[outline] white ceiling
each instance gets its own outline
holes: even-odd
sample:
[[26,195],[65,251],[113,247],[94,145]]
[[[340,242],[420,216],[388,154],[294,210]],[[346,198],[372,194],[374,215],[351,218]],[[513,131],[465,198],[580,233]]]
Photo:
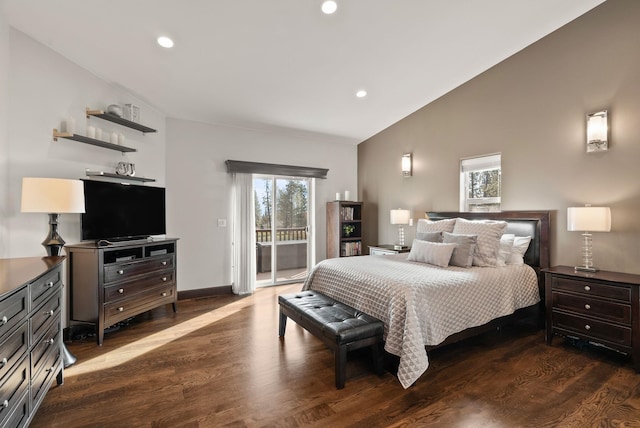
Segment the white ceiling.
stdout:
[[[255,128],[275,127],[331,135],[352,143],[361,142],[603,2],[599,0],[338,0],[338,12],[328,16],[320,13],[321,0],[3,0],[8,23],[104,79],[128,89],[170,117]],[[154,40],[162,34],[174,38],[175,46],[171,51],[159,47]],[[366,89],[369,95],[362,99],[354,97],[358,89]]]

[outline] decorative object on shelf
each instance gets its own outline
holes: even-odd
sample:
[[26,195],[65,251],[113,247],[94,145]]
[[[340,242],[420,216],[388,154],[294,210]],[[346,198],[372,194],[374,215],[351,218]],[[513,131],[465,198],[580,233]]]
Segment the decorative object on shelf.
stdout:
[[88,126],[87,129],[86,136],[89,138],[96,138],[96,128],[92,126]]
[[125,138],[124,134],[120,133],[118,134],[117,143],[119,145],[124,145],[125,143]]
[[95,138],[98,140],[102,140],[102,129],[98,127],[96,127],[95,130]]
[[116,132],[112,132],[110,136],[110,143],[113,144],[118,144],[118,134]]
[[344,224],[343,227],[343,231],[345,236],[348,237],[355,231],[355,226],[351,224]]
[[586,116],[586,128],[587,140],[586,145],[587,149],[587,153],[603,151],[608,150],[608,110],[602,110]]
[[117,167],[116,165],[115,171],[117,175],[123,175],[133,177],[135,174],[135,164],[127,162],[118,162]]
[[114,115],[118,117],[122,117],[123,112],[121,107],[119,105],[115,104],[112,104],[107,107],[107,113]]
[[341,199],[341,193],[337,192],[339,193],[336,193],[335,199],[336,201],[340,201]]
[[400,209],[396,209],[390,210],[390,223],[393,225],[398,225],[398,244],[400,248],[404,247],[405,243],[404,238],[404,225],[408,225],[410,222],[410,210]]
[[143,133],[153,133],[158,131],[146,126],[128,119],[124,113],[122,118],[115,115],[107,113],[102,110],[93,110],[87,107],[86,110],[86,115],[88,119],[93,116],[114,123],[133,129],[137,130]]
[[64,126],[65,132],[71,134],[75,134],[75,118],[71,117],[70,117],[65,121]]
[[583,241],[582,252],[581,250],[583,266],[575,266],[575,271],[592,272],[596,272],[599,270],[593,266],[592,243],[592,236],[591,232],[609,232],[611,229],[611,213],[609,207],[593,207],[588,204],[583,207],[569,207],[567,211],[567,231],[582,231]]
[[403,154],[401,162],[402,174],[404,178],[407,178],[412,176],[412,154],[410,153],[406,153],[408,154]]
[[[88,127],[87,134],[93,133],[94,137],[87,137],[76,134],[71,134],[64,132],[60,132],[54,128],[53,131],[53,140],[56,141],[60,138],[76,141],[96,146],[113,150],[119,151],[123,153],[128,152],[136,152],[136,149],[117,144],[113,144],[95,138],[95,128],[91,127]],[[92,132],[90,128],[94,129]]]
[[347,189],[344,193],[345,197],[344,196],[345,201],[350,201],[350,193]]
[[21,212],[42,213],[48,213],[50,229],[48,235],[42,243],[49,256],[58,256],[65,242],[58,233],[58,217],[60,213],[84,213],[84,186],[82,181],[73,179],[46,178],[24,177],[22,181],[22,189]]
[[139,123],[140,119],[140,108],[137,106],[133,104],[126,104],[125,103],[124,108],[123,118],[131,121],[137,123]]

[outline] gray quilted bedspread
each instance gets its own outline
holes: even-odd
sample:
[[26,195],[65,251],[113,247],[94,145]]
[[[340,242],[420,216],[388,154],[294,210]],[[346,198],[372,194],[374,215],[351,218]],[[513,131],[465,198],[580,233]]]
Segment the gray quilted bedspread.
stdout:
[[501,316],[512,314],[515,310],[535,304],[540,300],[535,271],[529,266],[484,267],[462,268],[454,267],[442,268],[422,263],[406,261],[407,254],[386,256],[369,256],[327,259],[317,264],[306,279],[303,289],[313,289],[384,321],[385,351],[400,357],[398,379],[404,388],[409,388],[427,369],[429,364],[425,346],[439,344],[449,336],[468,328],[481,325]]

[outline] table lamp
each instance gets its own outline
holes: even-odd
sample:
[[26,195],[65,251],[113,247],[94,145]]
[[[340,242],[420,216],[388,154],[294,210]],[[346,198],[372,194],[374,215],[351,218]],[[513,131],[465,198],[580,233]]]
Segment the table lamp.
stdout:
[[592,243],[592,236],[591,232],[609,232],[611,229],[611,215],[609,207],[594,207],[587,205],[583,207],[569,207],[567,213],[567,227],[568,231],[582,231],[583,241],[582,252],[581,252],[583,266],[575,266],[575,271],[592,272],[599,270],[593,266]]
[[404,225],[410,224],[410,211],[402,209],[394,209],[390,211],[390,223],[393,225],[398,225],[398,229],[399,239],[398,246],[394,246],[395,249],[401,249],[405,246],[404,237]]

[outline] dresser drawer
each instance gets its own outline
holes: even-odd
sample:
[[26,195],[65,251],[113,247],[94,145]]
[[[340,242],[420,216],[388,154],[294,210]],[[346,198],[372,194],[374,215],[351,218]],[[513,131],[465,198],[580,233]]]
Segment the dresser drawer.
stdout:
[[20,290],[0,300],[0,340],[14,328],[21,320],[27,316],[28,310],[28,291],[27,287],[22,287]]
[[631,290],[629,287],[608,285],[581,279],[572,279],[560,277],[553,277],[552,282],[552,286],[553,290],[560,290],[578,293],[585,295],[591,295],[628,302],[631,302]]
[[109,326],[115,323],[136,315],[148,310],[152,309],[163,304],[175,302],[175,285],[169,285],[165,286],[150,288],[138,294],[131,298],[122,300],[105,305],[104,311],[105,325]]
[[631,326],[631,305],[612,301],[603,300],[587,296],[555,292],[554,290],[553,295],[553,307],[559,309],[575,312],[605,320],[619,323]]
[[174,255],[166,255],[138,261],[120,263],[116,263],[104,266],[104,282],[107,283],[118,281],[122,281],[136,276],[149,273],[158,270],[166,270],[174,267]]
[[51,294],[55,292],[55,289],[59,287],[62,282],[61,279],[61,268],[56,268],[36,280],[29,285],[31,296],[31,309],[32,311],[48,299]]
[[630,327],[619,326],[590,318],[573,315],[558,311],[554,309],[552,314],[553,324],[554,328],[562,329],[570,333],[572,332],[579,336],[594,339],[598,342],[600,342],[630,347],[632,343],[631,339],[632,331]]
[[45,325],[47,328],[42,337],[32,344],[31,357],[31,373],[35,373],[47,364],[48,356],[52,353],[59,354],[61,339],[61,321],[58,317]]
[[55,295],[51,296],[47,302],[43,305],[34,313],[33,312],[30,320],[31,338],[32,344],[42,336],[48,327],[47,324],[51,319],[60,318],[59,313],[61,306],[61,293],[57,292]]
[[26,354],[28,347],[28,322],[23,322],[15,331],[0,343],[0,380],[4,377],[19,360]]
[[31,400],[32,406],[38,406],[40,400],[42,400],[52,383],[55,375],[61,368],[61,362],[59,349],[59,345],[57,348],[52,347],[44,354],[39,366],[40,370],[37,373],[32,371],[31,382]]
[[7,419],[8,419],[15,409],[19,406],[28,390],[29,386],[29,360],[27,356],[18,364],[14,371],[0,381],[0,421],[4,421],[0,425]]
[[174,283],[175,279],[174,277],[175,273],[172,269],[168,271],[162,271],[139,280],[130,282],[120,283],[110,286],[104,288],[104,300],[106,304],[123,299],[126,299],[142,292],[143,292],[149,288],[162,285],[169,285]]
[[18,401],[11,405],[12,413],[9,413],[6,415],[7,419],[3,420],[0,415],[0,426],[5,427],[16,427],[20,428],[26,426],[27,421],[29,416],[29,395],[27,390]]

